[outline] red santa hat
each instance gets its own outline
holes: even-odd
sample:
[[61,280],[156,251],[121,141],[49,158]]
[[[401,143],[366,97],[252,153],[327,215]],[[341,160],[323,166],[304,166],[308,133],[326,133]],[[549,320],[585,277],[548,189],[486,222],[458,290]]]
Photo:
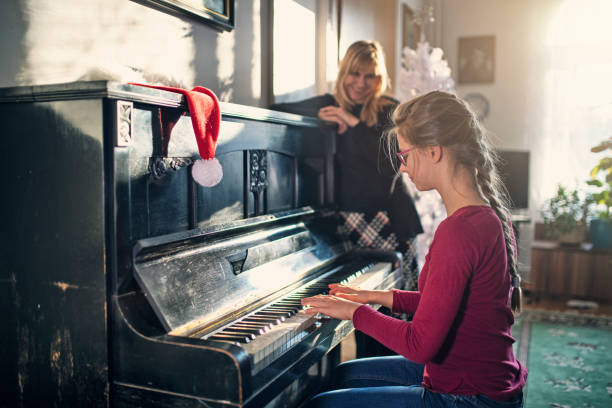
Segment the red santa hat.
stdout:
[[201,159],[197,160],[192,167],[192,176],[197,183],[205,187],[212,187],[219,183],[223,176],[223,172],[220,162],[215,158],[215,154],[221,119],[221,113],[218,100],[215,94],[210,90],[204,87],[198,86],[194,87],[191,91],[178,88],[140,84],[134,84],[183,94],[186,99]]

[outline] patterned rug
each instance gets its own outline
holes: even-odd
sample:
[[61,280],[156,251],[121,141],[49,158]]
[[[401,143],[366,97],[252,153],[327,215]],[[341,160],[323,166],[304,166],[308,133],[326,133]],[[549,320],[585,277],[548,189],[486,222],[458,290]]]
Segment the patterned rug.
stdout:
[[612,317],[534,310],[526,310],[519,315],[513,328],[513,335],[516,339],[515,352],[521,362],[527,366],[529,372],[527,386],[525,390],[526,399],[525,408],[603,408],[612,407]]

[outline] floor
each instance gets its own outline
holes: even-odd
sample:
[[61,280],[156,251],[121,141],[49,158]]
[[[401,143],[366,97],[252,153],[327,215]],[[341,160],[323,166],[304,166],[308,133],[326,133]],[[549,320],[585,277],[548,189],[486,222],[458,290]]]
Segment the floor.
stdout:
[[568,302],[572,300],[568,298],[535,296],[528,291],[524,291],[523,306],[524,310],[535,309],[539,309],[570,312],[569,311],[581,313],[582,314],[603,315],[612,316],[612,304],[595,303],[596,307],[590,308],[572,307]]

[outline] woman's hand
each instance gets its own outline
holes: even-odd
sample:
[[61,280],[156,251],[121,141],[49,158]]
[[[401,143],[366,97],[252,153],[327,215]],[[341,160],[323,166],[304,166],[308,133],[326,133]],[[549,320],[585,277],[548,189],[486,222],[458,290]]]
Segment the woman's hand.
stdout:
[[319,118],[325,121],[333,122],[338,124],[338,133],[343,134],[350,127],[354,127],[359,123],[359,119],[350,113],[345,110],[341,108],[336,106],[331,105],[322,108],[319,110],[318,115]]
[[302,299],[301,302],[303,306],[308,306],[308,308],[304,309],[305,313],[310,314],[322,313],[323,314],[335,318],[343,320],[351,320],[355,311],[361,304],[334,296],[326,295],[318,295],[311,297]]
[[357,288],[353,288],[342,284],[335,283],[329,285],[331,295],[355,302],[366,304],[378,304],[391,309],[393,304],[393,290],[362,290]]
[[363,304],[371,302],[370,297],[371,291],[365,290],[361,290],[357,288],[353,288],[342,284],[334,283],[329,285],[330,290],[329,294],[355,302],[361,303]]

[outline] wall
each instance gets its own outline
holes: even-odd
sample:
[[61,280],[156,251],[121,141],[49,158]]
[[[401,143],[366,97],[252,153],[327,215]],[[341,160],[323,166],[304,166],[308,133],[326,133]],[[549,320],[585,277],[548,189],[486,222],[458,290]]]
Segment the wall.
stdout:
[[0,64],[0,87],[7,86],[67,82],[82,79],[111,79],[123,81],[139,81],[159,82],[188,87],[198,83],[215,91],[221,100],[255,106],[266,105],[268,99],[266,77],[268,48],[269,2],[265,0],[235,0],[235,28],[232,32],[219,31],[210,26],[188,18],[168,14],[130,0],[90,0],[86,4],[79,0],[13,0],[0,2],[0,50],[5,57]]
[[[456,89],[460,96],[474,91],[484,94],[490,102],[490,113],[483,123],[493,135],[495,145],[504,149],[529,150],[531,154],[529,190],[531,203],[527,215],[539,220],[543,201],[552,196],[559,182],[571,187],[584,187],[584,181],[595,162],[595,156],[589,148],[609,136],[612,125],[612,81],[608,80],[612,68],[612,46],[609,41],[612,31],[606,19],[612,8],[609,1],[590,0],[588,4],[575,0],[516,0],[512,1],[470,0],[442,0],[442,47],[457,81],[458,38],[468,36],[494,35],[496,43],[495,80],[493,84],[457,84]],[[529,227],[522,233],[522,246],[528,247],[532,231]],[[528,265],[528,256],[521,260]]]
[[[79,0],[11,0],[0,2],[0,52],[7,57],[0,62],[0,87],[100,79],[156,82],[188,87],[198,84],[209,87],[223,100],[247,105],[266,106],[272,101],[271,49],[273,0],[235,0],[235,28],[232,32],[219,31],[196,20],[166,13],[133,0],[89,0],[86,6]],[[329,46],[339,39],[324,39],[328,44],[327,59],[343,54],[349,44],[358,39],[369,38],[380,40],[385,50],[392,83],[395,77],[396,0],[373,2],[366,0],[344,0],[340,9],[341,32],[339,48]],[[328,21],[327,37],[337,35],[337,3],[333,0],[295,1],[302,6],[316,3],[319,11],[323,8],[331,9]],[[317,89],[329,89],[336,70],[321,70],[317,74]],[[306,34],[288,33],[289,38]],[[335,61],[328,62],[328,66],[334,66]]]

